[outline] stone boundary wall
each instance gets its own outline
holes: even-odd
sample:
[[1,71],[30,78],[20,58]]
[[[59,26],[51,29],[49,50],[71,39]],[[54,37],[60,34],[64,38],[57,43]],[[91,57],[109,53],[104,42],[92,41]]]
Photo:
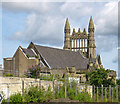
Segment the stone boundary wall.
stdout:
[[0,70],[0,76],[3,76],[3,70]]
[[[39,84],[39,79],[29,78],[12,77],[0,77],[0,93],[3,93],[4,98],[9,98],[9,96],[18,92],[20,92],[22,95],[22,81],[24,81],[24,87],[25,89],[28,88],[33,85],[34,86],[41,85],[41,89],[42,88],[45,90],[47,90],[50,85],[52,92],[53,90],[53,81],[49,81],[41,80]],[[87,86],[87,91],[89,94],[89,91],[92,96],[92,86]],[[85,85],[80,85],[78,89],[80,90],[78,91],[83,91],[81,90],[85,89]],[[55,87],[58,83],[55,79],[54,84]],[[62,85],[63,85],[63,83],[59,81],[59,84]]]

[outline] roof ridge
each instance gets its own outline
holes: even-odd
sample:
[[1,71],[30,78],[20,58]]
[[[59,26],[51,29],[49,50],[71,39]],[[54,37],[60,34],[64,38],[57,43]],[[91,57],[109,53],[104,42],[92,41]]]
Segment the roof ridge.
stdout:
[[77,51],[77,52],[76,51],[68,50],[61,49],[52,47],[44,46],[39,45],[35,44],[33,45],[38,46],[45,48],[53,49],[63,51],[68,51],[74,53],[78,53],[82,56],[83,59],[87,59],[87,58],[83,56],[80,52]]
[[73,51],[69,50],[66,50],[57,48],[45,46],[41,46],[41,45],[34,44],[34,45],[46,48],[54,49],[64,51],[68,51],[76,53],[80,53],[78,52]]

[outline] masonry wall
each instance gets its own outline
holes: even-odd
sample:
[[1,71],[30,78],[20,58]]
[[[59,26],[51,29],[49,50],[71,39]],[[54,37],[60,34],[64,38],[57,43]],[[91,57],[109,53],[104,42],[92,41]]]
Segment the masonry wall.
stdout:
[[[24,87],[25,89],[28,88],[33,85],[33,86],[37,86],[38,85],[39,87],[39,79],[30,78],[26,78],[12,77],[0,77],[0,93],[2,93],[5,98],[9,98],[7,97],[18,92],[20,92],[22,95],[22,81],[24,81]],[[51,81],[47,81],[41,80],[41,88],[45,89],[46,91],[50,85],[51,89],[52,91],[53,89],[53,82]],[[9,88],[9,96],[8,93],[8,86]],[[56,80],[55,83],[54,81],[55,85],[57,84]]]
[[51,68],[50,73],[54,75],[59,74],[57,75],[63,76],[66,72],[66,70],[64,69],[52,69]]
[[0,70],[0,76],[3,76],[3,70]]
[[4,74],[7,73],[11,73],[9,74],[20,76],[20,77],[24,75],[24,72],[28,70],[28,68],[32,66],[33,65],[38,64],[38,59],[34,59],[36,58],[32,59],[28,58],[22,51],[19,47],[16,52],[13,57],[14,58],[8,59],[9,58],[4,58]]
[[15,56],[14,55],[15,59],[15,70],[18,71],[19,75],[19,76],[23,76],[25,71],[27,71],[29,67],[31,67],[33,65],[38,64],[38,59],[31,59],[27,58],[25,54],[19,49]]
[[13,68],[13,75],[18,75],[19,77],[19,51],[20,53],[19,47],[18,49],[13,57],[13,65],[14,63]]
[[[24,87],[25,89],[31,87],[29,86],[34,86],[38,85],[39,87],[39,79],[29,78],[12,77],[0,77],[0,93],[2,93],[5,98],[7,98],[11,95],[16,93],[19,92],[22,94],[22,81],[24,81]],[[46,91],[50,85],[51,88],[51,91],[53,91],[53,81],[47,81],[41,80],[41,88],[45,89]],[[92,86],[87,86],[87,88],[88,94],[90,91],[91,96],[92,94]],[[85,91],[85,85],[81,85],[78,87],[81,92],[84,88]],[[58,83],[56,80],[54,82],[54,86],[56,87]],[[63,85],[63,83],[61,82],[59,82],[60,85]]]
[[5,74],[8,73],[13,74],[13,60],[12,59],[4,58],[4,69],[3,73]]

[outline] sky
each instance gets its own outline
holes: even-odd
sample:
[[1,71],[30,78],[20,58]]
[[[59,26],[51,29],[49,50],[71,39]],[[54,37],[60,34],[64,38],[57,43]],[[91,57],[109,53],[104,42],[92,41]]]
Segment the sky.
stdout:
[[114,0],[112,1],[108,0],[105,2],[99,0],[99,2],[86,2],[70,1],[64,2],[66,1],[58,2],[39,2],[35,0],[34,2],[30,1],[26,2],[23,0],[19,2],[16,2],[13,0],[14,2],[8,2],[8,0],[5,1],[7,2],[4,2],[0,3],[0,9],[1,13],[0,18],[0,30],[1,28],[0,37],[0,60],[1,58],[0,63],[4,63],[2,59],[8,57],[12,57],[19,46],[20,45],[23,47],[27,47],[31,41],[35,43],[40,45],[53,47],[62,49],[64,44],[64,29],[66,18],[68,17],[71,29],[71,34],[74,27],[75,28],[77,32],[78,30],[79,26],[82,32],[85,27],[87,31],[88,34],[88,26],[91,15],[93,17],[93,21],[95,25],[95,42],[97,49],[97,54],[100,54],[104,68],[109,69],[116,70],[118,73],[118,1]]

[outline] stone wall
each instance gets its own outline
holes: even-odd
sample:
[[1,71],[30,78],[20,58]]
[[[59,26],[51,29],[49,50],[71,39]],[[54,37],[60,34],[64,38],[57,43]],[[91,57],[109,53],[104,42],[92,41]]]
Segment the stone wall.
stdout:
[[19,76],[23,76],[25,71],[27,71],[29,67],[31,67],[33,65],[38,64],[38,60],[36,59],[31,59],[27,58],[25,54],[21,51],[21,50],[20,48],[18,53],[17,51],[17,54],[15,55],[16,65],[15,63],[16,67],[16,70],[19,70]]
[[[24,81],[24,87],[25,89],[28,88],[33,85],[33,86],[37,86],[38,85],[39,87],[39,79],[29,78],[12,77],[0,77],[0,93],[3,93],[4,97],[7,98],[11,95],[16,93],[19,92],[22,94],[22,81]],[[52,92],[53,90],[53,81],[47,81],[41,80],[41,88],[42,88],[46,90],[47,90],[50,85]],[[87,86],[87,89],[88,93],[90,92],[91,97],[92,95],[92,86]],[[78,87],[79,91],[83,91],[83,88],[84,90],[86,86],[84,85],[79,85]],[[54,82],[54,86],[56,87],[58,83],[56,80]],[[60,85],[63,85],[63,83],[61,82],[59,82]]]
[[13,74],[13,59],[11,58],[4,58],[4,74],[7,73]]
[[3,70],[0,70],[0,76],[3,76]]
[[20,76],[20,77],[24,75],[24,72],[28,70],[28,68],[32,66],[33,65],[38,64],[38,59],[35,58],[31,59],[26,56],[22,51],[20,47],[19,47],[16,52],[12,58],[4,58],[4,74],[8,73],[14,75]]
[[[31,85],[36,86],[38,85],[39,87],[39,79],[30,78],[26,78],[14,77],[0,77],[0,93],[4,93],[2,94],[6,97],[4,98],[8,98],[8,96],[12,95],[13,94],[18,92],[22,93],[22,81],[24,81],[24,88],[29,88]],[[47,81],[41,80],[41,88],[45,89],[46,91],[50,85],[51,89],[52,91],[53,89],[53,81]],[[54,83],[56,86],[57,82],[57,81],[55,81]],[[9,87],[9,95],[8,94],[8,85]],[[62,84],[61,82],[60,84]]]
[[54,75],[58,74],[60,76],[64,76],[62,75],[66,73],[66,70],[61,68],[62,69],[52,69],[51,68],[50,73]]

